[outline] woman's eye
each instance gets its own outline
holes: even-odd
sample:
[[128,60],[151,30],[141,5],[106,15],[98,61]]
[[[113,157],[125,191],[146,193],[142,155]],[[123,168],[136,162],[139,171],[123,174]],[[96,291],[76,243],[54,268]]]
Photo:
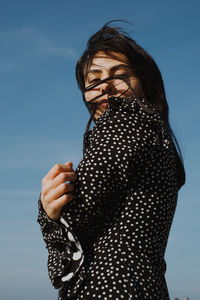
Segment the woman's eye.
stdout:
[[126,74],[126,72],[120,71],[119,71],[115,73],[115,76],[121,76]]
[[88,80],[89,84],[95,83],[99,81],[99,79],[97,78],[92,78],[94,79],[90,79]]

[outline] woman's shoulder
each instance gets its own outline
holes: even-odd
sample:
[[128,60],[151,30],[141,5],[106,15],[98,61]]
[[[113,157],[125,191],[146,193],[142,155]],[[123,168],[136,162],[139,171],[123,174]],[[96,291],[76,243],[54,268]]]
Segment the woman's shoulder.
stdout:
[[134,135],[142,137],[143,135],[152,136],[156,135],[156,139],[166,139],[170,140],[171,136],[169,126],[164,120],[159,112],[154,108],[150,104],[146,99],[142,98],[125,98],[113,97],[109,99],[109,104],[107,110],[99,117],[94,126],[92,130],[88,131],[85,136],[85,140],[87,140],[87,144],[90,144],[90,141],[92,141],[92,137],[96,135],[97,132],[104,132],[102,133],[107,134],[109,129],[112,132],[108,132],[111,134],[117,130],[118,133],[126,131]]
[[124,125],[132,127],[139,127],[144,125],[145,127],[158,129],[164,131],[169,131],[169,126],[165,121],[162,116],[146,99],[142,98],[127,98],[113,97],[109,98],[108,107],[104,113],[98,118],[94,125],[93,129],[87,132],[86,137],[89,141],[94,132],[103,126],[108,126],[108,124],[121,127]]
[[123,119],[127,120],[127,118],[134,123],[141,124],[145,124],[148,126],[158,127],[162,127],[166,129],[168,127],[160,112],[153,107],[147,99],[143,98],[124,97],[124,98],[116,97],[109,98],[109,102],[108,109],[101,116],[96,122],[95,127],[110,120],[118,119],[118,125],[120,119],[123,123]]

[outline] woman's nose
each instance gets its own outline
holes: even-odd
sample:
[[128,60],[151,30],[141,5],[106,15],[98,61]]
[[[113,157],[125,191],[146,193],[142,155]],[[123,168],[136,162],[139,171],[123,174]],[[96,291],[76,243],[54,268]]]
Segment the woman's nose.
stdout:
[[111,87],[111,82],[104,82],[100,85],[100,89],[101,93],[109,93],[110,92],[112,88]]

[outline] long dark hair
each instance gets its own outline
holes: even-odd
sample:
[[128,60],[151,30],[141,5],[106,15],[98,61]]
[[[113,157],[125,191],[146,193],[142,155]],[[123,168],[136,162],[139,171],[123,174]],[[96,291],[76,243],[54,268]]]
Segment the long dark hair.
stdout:
[[[173,140],[176,146],[178,178],[179,178],[179,187],[185,183],[185,174],[182,156],[179,145],[169,123],[169,111],[164,85],[161,74],[157,65],[152,57],[140,46],[137,43],[118,27],[109,26],[111,22],[107,23],[88,40],[87,47],[83,54],[77,63],[76,68],[76,76],[78,85],[82,93],[84,102],[85,102],[90,112],[91,116],[86,129],[87,131],[94,116],[94,112],[91,105],[90,105],[85,101],[84,94],[86,90],[85,83],[85,79],[95,54],[100,51],[112,57],[116,54],[122,54],[128,61],[132,73],[140,82],[144,96],[154,109],[156,109],[160,113],[170,129]],[[130,84],[126,81],[128,86]]]

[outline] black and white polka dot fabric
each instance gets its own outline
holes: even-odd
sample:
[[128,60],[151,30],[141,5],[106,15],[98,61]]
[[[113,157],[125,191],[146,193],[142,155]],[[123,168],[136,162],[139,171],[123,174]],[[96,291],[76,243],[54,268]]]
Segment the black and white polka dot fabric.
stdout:
[[77,179],[75,183],[74,200],[64,207],[60,221],[56,222],[51,221],[44,212],[39,200],[39,221],[49,254],[48,267],[52,284],[59,289],[59,299],[106,299],[136,299],[169,300],[168,291],[165,280],[166,266],[164,256],[169,233],[177,201],[178,189],[175,150],[168,127],[157,111],[149,111],[147,102],[143,99],[140,106],[136,99],[124,98],[110,98],[108,108],[97,121],[94,127],[87,135],[87,150],[76,171]]

